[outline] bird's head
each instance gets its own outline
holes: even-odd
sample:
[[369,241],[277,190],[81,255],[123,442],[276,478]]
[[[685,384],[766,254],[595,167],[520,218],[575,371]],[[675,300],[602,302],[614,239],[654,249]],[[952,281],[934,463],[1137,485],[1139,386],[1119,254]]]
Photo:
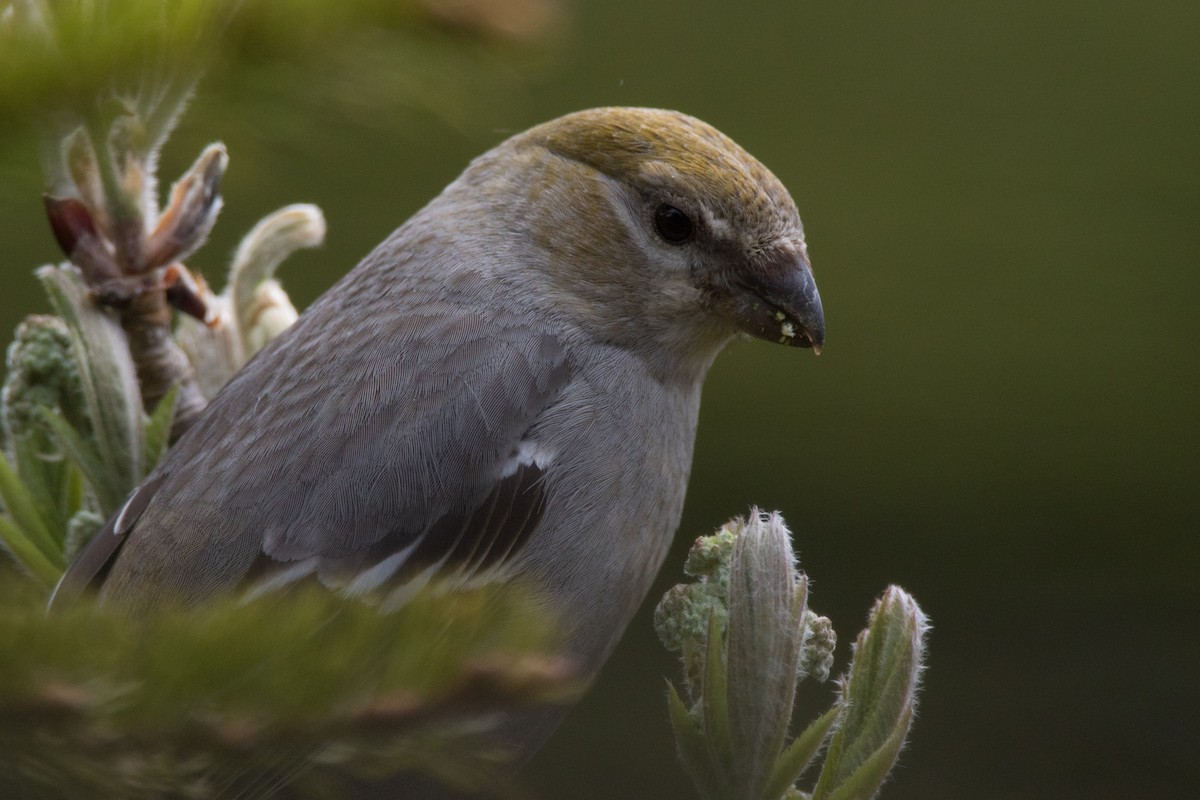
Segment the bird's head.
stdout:
[[567,115],[520,134],[476,161],[462,180],[509,220],[509,232],[517,234],[514,259],[545,274],[554,302],[569,306],[573,317],[587,319],[599,335],[616,342],[647,342],[712,354],[738,330],[766,340],[819,350],[824,342],[823,309],[808,259],[802,225],[794,202],[777,177],[736,143],[706,123],[678,112],[635,108],[600,108]]

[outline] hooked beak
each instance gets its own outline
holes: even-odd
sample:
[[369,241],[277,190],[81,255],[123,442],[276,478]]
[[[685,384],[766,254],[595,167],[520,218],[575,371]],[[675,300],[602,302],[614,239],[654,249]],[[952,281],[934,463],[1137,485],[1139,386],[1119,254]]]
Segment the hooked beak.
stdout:
[[780,247],[754,263],[740,275],[733,298],[732,317],[743,331],[762,339],[792,346],[809,347],[819,356],[824,343],[825,334],[823,310],[819,294],[807,257],[802,248]]

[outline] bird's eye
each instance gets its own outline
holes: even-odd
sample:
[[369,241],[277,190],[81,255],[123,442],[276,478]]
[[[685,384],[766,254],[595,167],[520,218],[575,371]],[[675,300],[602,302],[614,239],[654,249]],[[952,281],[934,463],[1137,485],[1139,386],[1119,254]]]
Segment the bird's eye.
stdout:
[[692,221],[686,213],[673,206],[665,204],[659,206],[654,215],[654,224],[659,234],[668,242],[674,244],[683,244],[692,238],[694,231],[694,226]]

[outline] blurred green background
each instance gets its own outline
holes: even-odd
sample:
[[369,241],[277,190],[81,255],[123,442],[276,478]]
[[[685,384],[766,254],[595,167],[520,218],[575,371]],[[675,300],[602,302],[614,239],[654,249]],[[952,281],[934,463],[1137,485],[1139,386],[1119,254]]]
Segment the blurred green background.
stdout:
[[[662,686],[677,664],[657,644],[648,618],[655,599],[677,579],[689,541],[752,504],[783,511],[796,532],[802,565],[814,579],[812,602],[841,633],[840,666],[870,604],[888,583],[900,583],[918,598],[935,623],[923,701],[910,744],[884,798],[1147,798],[1196,796],[1200,782],[1200,485],[1200,317],[1200,4],[1179,2],[926,2],[895,4],[625,2],[571,4],[561,33],[531,48],[453,45],[436,35],[401,38],[391,47],[235,64],[211,74],[164,155],[163,179],[174,178],[208,140],[223,138],[231,152],[223,214],[212,242],[191,264],[219,283],[229,252],[255,219],[286,202],[315,201],[331,223],[327,246],[286,263],[281,276],[299,304],[306,304],[461,170],[468,159],[513,132],[568,111],[611,103],[679,108],[713,123],[761,159],[790,187],[804,218],[827,314],[828,344],[822,357],[760,343],[738,343],[718,360],[707,385],[689,499],[678,541],[654,593],[596,687],[526,772],[526,784],[542,798],[693,797],[673,755]],[[0,139],[0,331],[45,304],[29,272],[57,255],[40,207],[41,183],[34,140],[12,126]],[[829,703],[832,687],[809,688],[812,710]]]

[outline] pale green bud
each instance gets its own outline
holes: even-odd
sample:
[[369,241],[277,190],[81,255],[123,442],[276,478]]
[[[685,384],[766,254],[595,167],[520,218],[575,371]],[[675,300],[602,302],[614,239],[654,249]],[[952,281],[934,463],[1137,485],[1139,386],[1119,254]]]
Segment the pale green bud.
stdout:
[[36,431],[46,431],[41,409],[56,410],[84,435],[89,428],[79,370],[73,356],[70,334],[60,318],[44,315],[28,316],[17,328],[14,340],[7,351],[6,376],[1,397],[5,436],[10,443],[31,436]]
[[681,652],[689,697],[693,699],[698,695],[705,658],[710,618],[723,636],[728,616],[727,604],[730,563],[737,537],[735,525],[740,525],[742,520],[733,520],[713,535],[697,538],[686,560],[685,573],[698,579],[692,584],[677,584],[665,594],[655,611],[654,624],[661,642],[668,650]]
[[861,632],[854,646],[854,657],[848,675],[841,680],[841,713],[813,796],[814,800],[826,800],[832,797],[867,800],[873,798],[895,762],[905,742],[913,719],[924,658],[924,640],[929,628],[927,619],[911,595],[898,587],[890,586],[872,609],[866,629]]
[[[836,636],[829,620],[807,609],[807,578],[796,566],[789,531],[779,514],[764,514],[754,509],[748,518],[729,521],[716,536],[700,538],[688,556],[687,572],[698,580],[669,590],[656,611],[655,624],[666,646],[682,650],[689,703],[685,704],[673,686],[669,687],[668,704],[679,757],[704,800],[870,800],[888,774],[906,738],[914,710],[927,623],[912,597],[891,586],[872,612],[867,629],[859,636],[849,676],[840,680],[840,701],[788,741],[796,684],[806,676],[825,682],[832,667]],[[833,738],[815,790],[810,796],[794,785],[833,733]]]
[[765,514],[754,509],[739,534],[730,567],[727,661],[728,709],[734,783],[739,797],[760,798],[784,745],[791,717],[804,640],[808,579],[796,569],[790,532],[779,513]]
[[283,260],[299,249],[317,247],[323,242],[326,230],[324,218],[319,208],[308,204],[294,204],[278,210],[259,221],[240,243],[231,266],[228,284],[224,292],[229,298],[236,328],[240,335],[246,359],[294,321],[296,312],[280,286],[273,279],[276,270]]
[[829,619],[808,610],[805,617],[805,643],[800,665],[800,678],[811,677],[822,683],[828,680],[834,659],[834,652],[837,640],[836,634]]
[[247,359],[284,331],[298,319],[298,313],[280,283],[273,278],[259,284],[255,289],[249,306],[242,337],[244,352]]
[[689,552],[683,570],[689,576],[706,579],[719,584],[724,592],[728,584],[729,565],[735,542],[744,522],[739,518],[727,523],[713,535],[698,538]]

